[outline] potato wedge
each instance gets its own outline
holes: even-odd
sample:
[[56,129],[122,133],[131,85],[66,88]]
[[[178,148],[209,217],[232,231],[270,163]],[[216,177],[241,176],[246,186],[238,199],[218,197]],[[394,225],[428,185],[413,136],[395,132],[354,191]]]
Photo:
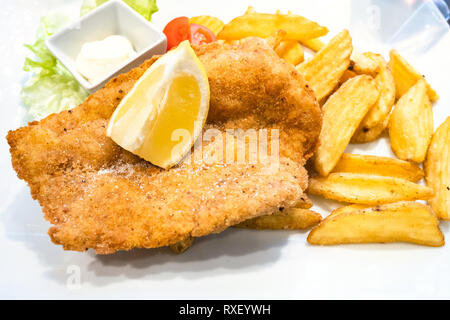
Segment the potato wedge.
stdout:
[[183,253],[189,249],[193,244],[194,242],[194,238],[192,237],[190,237],[186,239],[170,246],[170,248],[174,253],[179,254]]
[[357,75],[354,71],[347,69],[342,76],[339,81],[339,84],[335,91],[346,82],[352,78],[356,77],[358,74]]
[[[356,77],[359,74],[357,74],[353,71],[349,69],[347,69],[344,73],[339,80],[338,84],[333,90],[330,95],[330,96],[334,94],[343,84],[352,78]],[[325,103],[326,103],[327,99],[323,99],[319,102],[322,108]]]
[[[315,52],[317,52],[321,50],[325,45],[325,43],[319,39],[317,37],[316,39],[304,40],[302,44],[311,50]],[[294,14],[290,11],[288,11],[288,14]]]
[[[404,95],[410,88],[416,84],[418,80],[423,79],[424,81],[424,76],[417,71],[395,50],[390,50],[390,56],[389,67],[395,80],[396,90],[396,95],[397,99]],[[439,96],[436,91],[432,88],[430,84],[426,83],[428,95],[431,102],[435,102],[439,100]]]
[[440,125],[436,132],[434,134],[430,145],[425,163],[425,178],[428,186],[434,190],[435,196],[428,201],[440,219],[450,220],[450,117],[448,117],[444,123]]
[[303,48],[299,43],[298,41],[283,41],[276,47],[275,51],[278,55],[281,58],[287,62],[295,66],[304,61],[304,52]]
[[338,208],[332,211],[326,218],[326,219],[330,219],[333,217],[340,215],[340,214],[352,212],[368,208],[372,207],[370,205],[356,204],[351,204],[353,205],[349,205],[342,207]]
[[318,39],[313,39],[300,41],[300,43],[311,50],[315,52],[317,52],[324,48],[326,45],[323,41],[317,38]]
[[335,166],[341,157],[350,141],[350,140],[361,121],[378,99],[379,93],[376,83],[370,76],[364,75],[353,77],[349,80],[334,93],[327,101],[323,107],[323,124],[321,133],[319,139],[319,146],[314,157],[315,168],[321,175],[325,176],[329,174]]
[[430,199],[434,193],[432,189],[426,186],[420,185],[404,179],[391,177],[364,174],[350,173],[333,173],[326,177],[319,177],[311,178],[309,183],[308,192],[310,194],[322,196],[326,198],[342,202],[361,204],[376,205],[401,201],[424,200]]
[[[305,40],[301,43],[305,46],[311,50],[315,52],[317,52],[321,50],[325,45],[326,44],[319,39],[317,38],[315,39]],[[292,12],[288,10],[288,14],[292,14]]]
[[392,158],[376,156],[353,154],[344,153],[336,166],[333,170],[333,172],[369,174],[382,176],[402,178],[414,182],[421,180],[424,176],[424,173],[422,169],[416,165],[410,162]]
[[375,54],[371,52],[367,52],[363,53],[353,52],[351,59],[351,70],[355,71],[358,74],[366,74],[374,77],[378,74],[380,67],[379,62]]
[[216,17],[204,15],[200,16],[198,16],[190,18],[190,23],[193,24],[198,24],[206,27],[212,31],[216,35],[223,29],[224,23],[223,21]]
[[[303,48],[298,41],[293,40],[283,41],[286,36],[286,32],[283,30],[279,30],[266,39],[270,45],[278,55],[281,58],[287,62],[295,66],[304,61],[304,52]],[[257,13],[253,7],[249,6],[244,15],[248,14]],[[277,14],[283,14],[278,9]],[[290,11],[288,14],[292,14]]]
[[299,230],[308,229],[318,224],[322,218],[320,214],[307,209],[291,208],[274,214],[255,218],[248,220],[236,226],[240,228],[256,229],[260,230],[264,229],[281,230]]
[[[349,69],[347,69],[344,73],[339,80],[338,85],[335,87],[330,95],[330,96],[336,92],[343,84],[352,78],[356,77],[359,74],[357,74],[353,71]],[[325,103],[326,103],[327,99],[321,99],[323,100],[319,102],[322,108]]]
[[337,213],[326,218],[308,234],[308,243],[318,245],[356,244],[361,243],[383,243],[404,242],[428,246],[439,247],[445,244],[444,236],[439,228],[439,221],[429,206],[415,202],[400,202],[368,208],[346,208]]
[[352,40],[347,30],[344,30],[332,39],[326,46],[310,59],[298,65],[297,69],[303,76],[315,92],[317,100],[320,101],[328,96],[338,84],[340,79],[349,66],[350,64],[350,57],[353,49]]
[[274,50],[281,44],[284,39],[286,35],[286,32],[283,30],[277,30],[277,31],[267,38],[266,39],[268,45]]
[[313,207],[313,202],[308,198],[306,194],[303,194],[300,201],[293,207],[303,209],[309,209]]
[[218,35],[218,39],[231,40],[237,40],[252,36],[266,38],[278,30],[285,30],[287,33],[286,40],[307,40],[323,36],[328,33],[328,29],[316,23],[301,16],[290,14],[276,14],[254,13],[247,13],[234,19],[230,23],[226,24]]
[[352,138],[351,142],[356,143],[363,143],[373,141],[378,138],[387,127],[389,119],[389,115],[395,102],[395,82],[386,62],[382,56],[370,52],[365,54],[365,56],[370,58],[378,63],[379,67],[375,79],[380,89],[380,95],[376,104],[375,104],[364,118]]
[[413,86],[399,99],[392,112],[389,122],[389,134],[391,142],[391,147],[393,151],[399,159],[420,163],[424,161],[433,133],[433,121],[432,106],[428,98],[425,80],[421,79]]

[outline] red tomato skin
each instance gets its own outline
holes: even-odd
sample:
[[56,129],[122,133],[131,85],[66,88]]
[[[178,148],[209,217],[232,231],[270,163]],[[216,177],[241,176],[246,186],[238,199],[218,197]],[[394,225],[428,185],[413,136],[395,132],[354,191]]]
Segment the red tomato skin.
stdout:
[[163,31],[167,38],[167,51],[175,47],[180,43],[185,40],[189,40],[190,34],[190,29],[189,18],[183,16],[174,19],[167,24]]
[[190,28],[189,39],[192,44],[196,45],[207,44],[205,43],[215,42],[217,39],[215,35],[211,30],[206,27],[202,25],[196,24],[190,24]]
[[167,24],[163,31],[167,38],[167,51],[179,45],[182,41],[189,40],[191,44],[199,45],[217,41],[215,34],[211,30],[204,26],[196,24],[190,24],[188,17],[183,16],[174,19]]

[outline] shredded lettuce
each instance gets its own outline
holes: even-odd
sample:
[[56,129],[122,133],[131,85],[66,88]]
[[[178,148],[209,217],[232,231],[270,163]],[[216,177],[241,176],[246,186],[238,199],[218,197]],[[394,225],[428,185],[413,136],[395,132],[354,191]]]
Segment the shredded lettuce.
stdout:
[[[150,21],[153,14],[158,11],[158,6],[157,8],[156,0],[122,0],[126,3],[132,8],[140,14],[146,19]],[[98,6],[108,1],[109,0],[84,0],[81,9],[81,16],[87,13]]]
[[[45,44],[45,40],[60,28],[70,22],[70,18],[61,14],[55,13],[42,18],[36,36],[37,39],[34,44],[25,46],[34,53],[35,58],[26,58],[23,70],[31,74],[31,78],[26,82],[22,89],[21,96],[22,102],[28,109],[31,116],[35,119],[43,118],[50,114],[73,108],[79,105],[87,98],[88,94],[67,69],[50,53]],[[151,20],[152,14],[158,10],[155,0],[122,0],[148,20]],[[81,11],[81,15],[85,14],[96,7],[108,1],[109,0],[83,0]]]
[[87,98],[88,94],[68,71],[50,52],[45,45],[45,40],[56,31],[70,21],[69,17],[59,14],[54,14],[42,18],[37,33],[37,39],[35,43],[31,45],[25,45],[37,56],[34,59],[26,58],[23,70],[32,74],[31,78],[28,80],[22,89],[21,95],[22,101],[33,118],[41,118],[53,113],[55,113],[72,108],[82,103]]

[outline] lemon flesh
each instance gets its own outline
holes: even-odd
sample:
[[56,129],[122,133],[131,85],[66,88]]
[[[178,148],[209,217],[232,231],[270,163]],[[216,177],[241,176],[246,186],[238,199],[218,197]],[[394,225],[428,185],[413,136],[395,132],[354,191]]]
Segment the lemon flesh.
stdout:
[[107,129],[107,135],[123,148],[160,167],[167,169],[177,164],[185,157],[200,134],[207,117],[210,96],[208,79],[204,68],[187,41],[180,44],[178,48],[169,52],[154,63],[143,75],[113,113]]

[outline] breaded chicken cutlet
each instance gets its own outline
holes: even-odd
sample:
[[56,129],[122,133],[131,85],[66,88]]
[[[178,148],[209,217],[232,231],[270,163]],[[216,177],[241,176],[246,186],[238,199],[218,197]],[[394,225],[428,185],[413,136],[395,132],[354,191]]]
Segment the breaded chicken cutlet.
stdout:
[[[201,161],[185,161],[168,170],[158,168],[123,149],[106,136],[106,128],[113,111],[143,73],[158,58],[153,58],[137,68],[110,81],[105,88],[91,95],[86,102],[72,110],[54,114],[40,121],[10,132],[7,137],[10,147],[13,165],[19,177],[28,183],[33,198],[38,200],[48,221],[54,225],[48,230],[52,241],[68,250],[83,251],[91,248],[101,255],[134,248],[152,248],[171,245],[191,237],[199,237],[218,232],[251,218],[272,213],[282,208],[293,207],[300,199],[307,186],[308,176],[303,166],[315,149],[321,126],[321,111],[313,93],[295,68],[283,62],[262,39],[249,39],[237,46],[222,45],[215,43],[194,48],[205,67],[209,78],[211,94],[210,111],[205,129],[213,128],[228,138],[227,129],[279,129],[279,163],[275,166],[270,163],[226,163],[215,154],[214,142],[204,142]],[[225,143],[241,138],[234,136]]]

